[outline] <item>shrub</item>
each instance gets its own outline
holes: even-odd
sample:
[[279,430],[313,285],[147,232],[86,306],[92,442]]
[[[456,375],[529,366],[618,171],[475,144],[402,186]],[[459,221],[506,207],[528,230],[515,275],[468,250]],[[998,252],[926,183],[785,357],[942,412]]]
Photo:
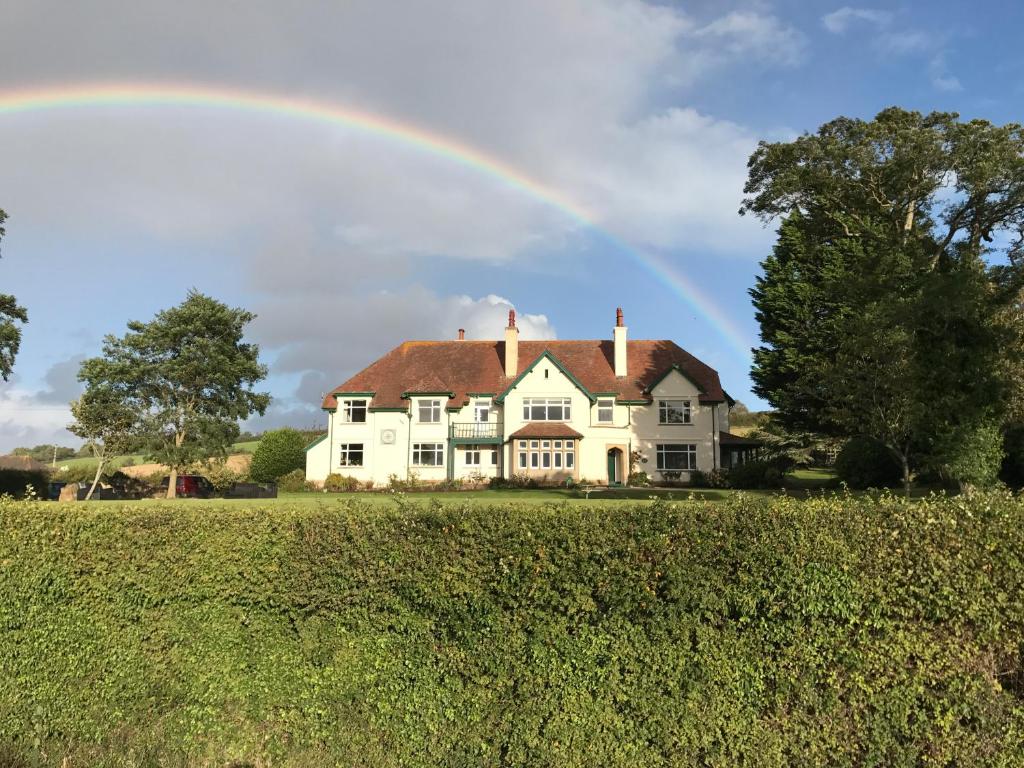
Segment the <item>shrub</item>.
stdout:
[[304,469],[296,469],[276,479],[277,485],[279,491],[284,492],[299,492],[307,490],[307,486]]
[[[69,465],[66,469],[62,468],[53,475],[52,479],[56,481],[69,483],[84,482],[92,482],[96,474],[97,462],[84,462],[79,464]],[[108,465],[104,471],[104,475],[108,474],[112,471]]]
[[536,480],[525,474],[513,474],[510,478],[496,477],[492,477],[489,482],[489,487],[493,489],[520,488],[537,488],[538,484]]
[[1012,488],[1019,489],[1024,488],[1024,425],[1013,425],[1005,431],[1003,443],[1005,455],[1003,461],[1000,476],[1002,481]]
[[876,440],[866,437],[856,437],[849,440],[840,451],[835,463],[835,469],[838,477],[852,489],[881,488],[894,487],[901,483],[902,470],[899,462],[889,449]]
[[0,660],[0,763],[40,766],[211,765],[518,766],[917,766],[1017,766],[1024,751],[1024,601],[1020,600],[1024,503],[1001,493],[909,503],[885,494],[879,499],[733,498],[725,503],[540,505],[374,504],[127,504],[99,509],[0,501]]
[[650,479],[647,473],[643,471],[634,471],[629,475],[628,482],[628,486],[641,487],[646,487],[650,485]]
[[210,482],[217,494],[223,494],[237,482],[246,482],[248,478],[248,472],[234,470],[228,466],[226,461],[222,459],[213,459],[194,465],[188,469],[188,473],[202,475]]
[[720,468],[717,468],[707,472],[696,470],[690,471],[690,485],[694,487],[707,488],[725,488],[729,487],[728,476],[728,472]]
[[7,494],[19,499],[25,495],[27,487],[31,486],[35,494],[45,498],[49,480],[48,473],[44,470],[0,469],[0,495]]
[[782,488],[785,476],[783,472],[774,462],[766,460],[750,461],[730,469],[728,473],[728,482],[731,487],[738,489],[775,489]]
[[351,492],[359,489],[360,483],[357,479],[349,476],[345,476],[335,473],[331,473],[325,479],[323,485],[323,490],[329,492]]
[[291,428],[285,428],[265,433],[253,454],[249,472],[253,481],[261,483],[272,482],[285,475],[305,467],[305,449],[306,441],[301,433]]

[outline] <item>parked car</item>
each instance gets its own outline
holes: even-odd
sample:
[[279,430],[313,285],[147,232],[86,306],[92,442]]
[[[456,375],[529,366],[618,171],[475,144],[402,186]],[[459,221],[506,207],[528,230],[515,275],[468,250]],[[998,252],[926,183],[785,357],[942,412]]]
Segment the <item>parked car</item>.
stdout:
[[[200,475],[196,475],[183,474],[177,476],[176,489],[176,496],[182,498],[211,498],[214,494],[214,487],[206,478]],[[169,476],[165,476],[162,480],[161,485],[165,492],[169,484]]]

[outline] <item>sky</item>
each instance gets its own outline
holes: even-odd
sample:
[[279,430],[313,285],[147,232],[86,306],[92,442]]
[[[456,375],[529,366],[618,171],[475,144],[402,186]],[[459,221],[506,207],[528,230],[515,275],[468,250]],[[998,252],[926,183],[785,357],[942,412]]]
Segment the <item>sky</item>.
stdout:
[[[0,5],[0,206],[9,216],[0,250],[0,293],[13,293],[29,313],[13,378],[0,386],[0,450],[51,442],[79,444],[65,429],[80,360],[100,353],[103,338],[180,302],[192,288],[258,314],[247,332],[271,370],[264,386],[275,398],[268,413],[245,424],[250,429],[322,426],[321,395],[405,339],[451,339],[464,327],[469,338],[501,338],[509,308],[517,309],[522,338],[609,338],[620,305],[632,338],[670,338],[718,370],[728,393],[753,408],[766,407],[751,391],[749,352],[759,335],[748,293],[774,240],[774,227],[738,214],[749,156],[759,141],[785,141],[841,115],[868,119],[889,105],[1001,122],[1019,121],[1024,92],[1024,3],[934,1],[856,5],[809,0],[687,3],[610,0],[298,1],[3,0]],[[3,109],[20,95],[61,88],[86,93],[130,84],[148,94],[171,88],[241,93],[252,103],[298,102],[324,112],[361,115],[402,129],[396,134],[269,109],[201,103],[67,103],[51,109]],[[425,145],[402,137],[431,136]]]

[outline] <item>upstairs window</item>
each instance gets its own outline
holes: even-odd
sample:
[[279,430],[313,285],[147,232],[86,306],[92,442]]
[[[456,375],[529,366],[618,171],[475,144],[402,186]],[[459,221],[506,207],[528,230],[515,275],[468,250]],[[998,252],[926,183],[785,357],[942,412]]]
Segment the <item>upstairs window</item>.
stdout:
[[659,400],[659,424],[691,424],[691,400],[672,399],[670,400]]
[[571,421],[571,398],[526,398],[523,402],[523,421]]
[[343,423],[365,423],[367,412],[367,400],[362,400],[346,399],[342,401],[341,415]]
[[421,423],[440,423],[441,417],[441,400],[437,399],[431,399],[427,400],[418,400],[418,421]]
[[363,444],[359,443],[344,443],[340,445],[339,458],[339,462],[340,466],[363,466]]
[[613,422],[614,406],[614,399],[610,398],[606,399],[602,398],[597,400],[597,422],[603,424],[609,424]]
[[477,423],[485,423],[489,422],[490,410],[491,405],[489,401],[479,401],[475,403],[474,410],[474,421]]

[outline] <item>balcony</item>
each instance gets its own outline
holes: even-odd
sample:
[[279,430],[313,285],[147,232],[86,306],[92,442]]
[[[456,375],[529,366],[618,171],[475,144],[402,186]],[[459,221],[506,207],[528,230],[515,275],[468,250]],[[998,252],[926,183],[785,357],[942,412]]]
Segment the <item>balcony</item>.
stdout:
[[449,438],[455,443],[473,444],[502,443],[501,425],[497,423],[474,423],[451,423],[449,431]]

